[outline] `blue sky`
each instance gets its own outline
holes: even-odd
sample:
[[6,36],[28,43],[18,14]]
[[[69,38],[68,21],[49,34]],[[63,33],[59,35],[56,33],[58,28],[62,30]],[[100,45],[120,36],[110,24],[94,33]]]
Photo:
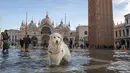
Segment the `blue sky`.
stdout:
[[[37,23],[44,18],[45,18],[46,12],[47,10],[52,21],[54,21],[55,25],[57,23],[59,24],[62,18],[64,22],[65,13],[66,15],[67,19],[66,21],[71,23],[71,29],[75,29],[79,24],[82,25],[88,25],[88,0],[0,0],[0,27],[2,30],[7,29],[15,29],[20,27],[22,20],[26,21],[26,17],[25,15],[27,11],[28,13],[28,21],[29,23],[32,19],[32,16],[35,23]],[[130,0],[113,0],[113,7],[114,19],[115,23],[122,21],[123,22],[125,13],[126,14],[129,13],[129,8]]]

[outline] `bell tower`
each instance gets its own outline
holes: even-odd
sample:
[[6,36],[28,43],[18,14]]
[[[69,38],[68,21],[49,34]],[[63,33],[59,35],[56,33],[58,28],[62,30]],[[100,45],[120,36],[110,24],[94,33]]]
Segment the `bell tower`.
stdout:
[[89,20],[88,21],[88,25],[89,35],[88,39],[89,45],[98,46],[104,46],[109,47],[114,45],[114,38],[113,34],[114,36],[113,29],[113,17],[112,0],[88,0],[88,14],[89,12],[88,16]]

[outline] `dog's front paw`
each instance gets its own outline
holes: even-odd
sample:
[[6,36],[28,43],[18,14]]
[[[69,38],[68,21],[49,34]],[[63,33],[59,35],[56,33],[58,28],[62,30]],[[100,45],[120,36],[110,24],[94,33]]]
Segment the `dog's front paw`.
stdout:
[[50,68],[52,68],[56,67],[56,65],[49,65]]
[[59,65],[49,65],[50,68],[59,67]]

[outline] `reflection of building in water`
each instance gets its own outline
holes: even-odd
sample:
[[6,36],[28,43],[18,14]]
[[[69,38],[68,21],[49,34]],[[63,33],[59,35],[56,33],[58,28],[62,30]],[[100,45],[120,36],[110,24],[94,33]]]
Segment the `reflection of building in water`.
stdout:
[[66,23],[65,25],[61,19],[61,21],[59,25],[55,27],[54,26],[54,22],[51,21],[47,13],[45,18],[41,20],[42,21],[38,23],[38,26],[36,26],[36,23],[32,20],[26,27],[24,22],[21,23],[21,25],[19,35],[20,38],[23,38],[25,35],[25,28],[27,28],[27,33],[29,34],[33,44],[34,42],[34,41],[38,44],[42,45],[46,45],[47,47],[49,39],[49,35],[54,32],[57,32],[63,35],[65,42],[68,43],[71,30],[70,29],[70,23],[66,25]]

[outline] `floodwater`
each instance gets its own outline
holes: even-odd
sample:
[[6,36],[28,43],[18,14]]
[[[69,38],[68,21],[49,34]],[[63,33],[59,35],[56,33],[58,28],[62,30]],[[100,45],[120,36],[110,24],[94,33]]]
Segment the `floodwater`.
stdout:
[[72,62],[66,65],[61,65],[58,67],[52,67],[54,68],[49,67],[48,63],[48,59],[47,50],[37,49],[31,49],[28,57],[21,57],[18,49],[9,49],[9,54],[7,55],[3,55],[0,51],[0,73],[130,73],[130,55],[129,51],[125,52],[122,52],[118,50],[108,50],[90,49],[74,49],[72,53],[71,52],[72,58]]

